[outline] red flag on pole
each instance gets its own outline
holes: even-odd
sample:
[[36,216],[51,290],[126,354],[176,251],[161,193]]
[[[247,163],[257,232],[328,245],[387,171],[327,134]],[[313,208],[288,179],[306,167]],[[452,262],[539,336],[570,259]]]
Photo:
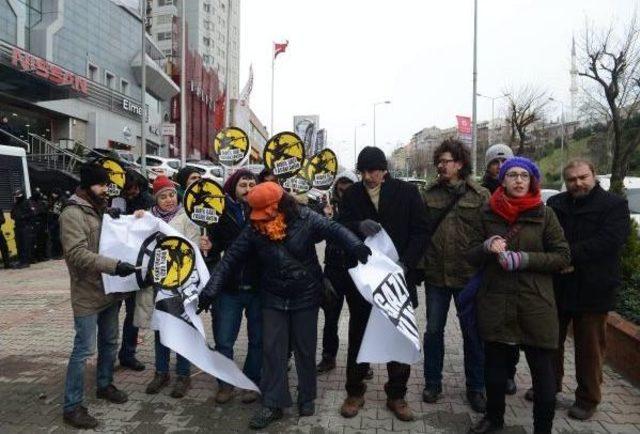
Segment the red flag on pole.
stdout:
[[456,116],[457,120],[458,128],[458,133],[461,134],[471,134],[472,130],[471,120],[469,117],[465,116],[458,116],[460,115]]
[[283,43],[274,43],[274,60],[280,53],[284,53],[289,43],[289,41],[288,40]]

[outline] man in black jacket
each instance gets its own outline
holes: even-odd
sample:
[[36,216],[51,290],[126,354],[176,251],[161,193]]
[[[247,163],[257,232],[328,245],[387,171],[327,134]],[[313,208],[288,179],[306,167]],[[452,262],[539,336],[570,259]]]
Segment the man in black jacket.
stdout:
[[572,260],[571,265],[555,278],[555,285],[560,327],[560,338],[557,362],[557,391],[562,389],[564,346],[569,324],[573,323],[577,388],[575,392],[575,402],[569,410],[569,416],[584,421],[592,416],[601,400],[602,367],[605,355],[605,330],[608,311],[613,309],[616,292],[621,283],[621,252],[630,232],[629,208],[625,199],[602,189],[596,179],[593,163],[583,159],[576,159],[569,162],[562,173],[568,190],[549,199],[548,204],[556,213],[570,245]]
[[[248,348],[243,371],[255,384],[260,384],[262,361],[262,317],[260,297],[258,290],[259,280],[256,259],[251,257],[245,266],[229,280],[217,298],[213,309],[212,326],[216,350],[230,359],[234,359],[234,347],[241,326],[243,311],[247,319]],[[248,223],[249,209],[246,200],[248,194],[256,184],[256,176],[247,169],[240,169],[228,178],[224,185],[225,199],[225,208],[219,222],[214,226],[209,235],[213,246],[209,256],[212,263],[218,263],[221,253],[227,250]],[[216,403],[223,404],[232,399],[233,388],[231,385],[219,380],[219,386],[215,397]],[[252,403],[258,399],[258,393],[251,391],[244,391],[240,400],[244,403]]]
[[[362,181],[356,183],[346,191],[342,203],[342,211],[338,220],[363,239],[376,233],[384,228],[392,240],[400,258],[401,265],[404,270],[413,305],[417,306],[416,280],[417,276],[416,268],[425,251],[427,228],[425,208],[417,189],[414,185],[390,177],[387,171],[387,162],[383,151],[375,147],[365,147],[359,154],[357,162],[357,170],[361,173]],[[348,396],[342,405],[341,414],[345,417],[355,417],[364,403],[364,394],[366,387],[363,381],[368,368],[355,362],[357,358],[371,310],[371,304],[364,299],[352,283],[346,290],[346,298],[350,313],[346,388]],[[413,413],[404,398],[407,390],[406,386],[410,373],[410,365],[390,361],[387,365],[389,380],[384,389],[388,397],[387,406],[399,419],[407,421],[413,420]]]
[[31,202],[25,198],[25,194],[23,189],[19,189],[14,192],[14,206],[11,212],[11,217],[14,221],[14,231],[19,260],[19,264],[16,268],[25,268],[30,266],[34,240],[33,233],[33,227],[36,213],[36,209]]

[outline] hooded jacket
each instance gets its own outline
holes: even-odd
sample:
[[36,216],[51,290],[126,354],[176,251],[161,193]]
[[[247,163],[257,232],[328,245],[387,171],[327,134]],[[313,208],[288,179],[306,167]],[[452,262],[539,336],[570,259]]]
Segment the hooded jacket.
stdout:
[[69,271],[72,309],[75,316],[81,317],[97,313],[105,309],[117,300],[114,296],[105,294],[102,279],[102,273],[114,274],[118,260],[98,255],[102,220],[102,216],[90,203],[76,195],[72,195],[59,218],[61,238],[65,261]]

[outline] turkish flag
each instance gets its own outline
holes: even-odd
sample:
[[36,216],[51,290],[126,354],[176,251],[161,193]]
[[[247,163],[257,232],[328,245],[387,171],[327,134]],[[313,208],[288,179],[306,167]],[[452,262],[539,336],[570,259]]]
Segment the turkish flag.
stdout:
[[274,43],[274,60],[280,53],[284,53],[289,43],[289,41],[288,40],[283,43]]

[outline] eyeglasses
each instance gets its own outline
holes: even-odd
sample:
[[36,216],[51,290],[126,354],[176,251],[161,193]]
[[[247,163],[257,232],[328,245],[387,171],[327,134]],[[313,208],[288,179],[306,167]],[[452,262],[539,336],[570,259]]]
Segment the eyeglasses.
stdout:
[[446,165],[450,163],[456,161],[453,159],[441,159],[437,161],[436,165],[438,166],[442,165]]
[[513,180],[517,180],[515,179],[520,178],[524,181],[530,180],[530,176],[528,172],[524,172],[520,173],[516,172],[507,172],[505,176],[510,179]]

